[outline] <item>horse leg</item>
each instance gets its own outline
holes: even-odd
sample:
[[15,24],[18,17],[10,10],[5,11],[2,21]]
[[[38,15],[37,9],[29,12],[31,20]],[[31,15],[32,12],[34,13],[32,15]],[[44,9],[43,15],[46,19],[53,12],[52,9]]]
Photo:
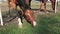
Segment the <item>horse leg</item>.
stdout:
[[11,8],[10,4],[10,0],[7,1],[8,5],[7,4],[8,7],[8,9],[9,13],[8,11],[8,17],[11,17],[10,10],[10,6]]
[[23,16],[22,11],[18,11],[18,18],[19,16],[18,20],[19,24],[18,23],[19,28],[22,28],[23,21],[22,23],[23,17],[22,19]]
[[40,5],[39,3],[40,7],[38,10],[38,12],[39,14],[43,3],[42,1]]
[[44,12],[46,12],[46,0],[44,0]]
[[19,21],[18,27],[21,28],[22,28],[22,23],[20,18],[18,18],[18,23]]
[[22,21],[21,23],[22,19],[20,17],[19,13],[18,13],[16,4],[13,2],[12,1],[12,6],[14,10],[15,10],[17,15],[18,15],[19,18],[18,19],[19,24],[18,25],[19,28],[22,28]]
[[51,0],[52,6],[53,11],[55,11],[55,3],[56,2],[52,1]]
[[41,9],[43,2],[41,2],[39,10],[40,9]]

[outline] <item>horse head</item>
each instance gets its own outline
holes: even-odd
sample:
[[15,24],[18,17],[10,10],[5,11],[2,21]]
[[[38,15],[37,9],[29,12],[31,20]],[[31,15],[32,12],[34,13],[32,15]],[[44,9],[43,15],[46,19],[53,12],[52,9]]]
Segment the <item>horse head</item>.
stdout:
[[25,15],[26,20],[30,23],[35,27],[36,26],[36,22],[35,17],[32,10],[26,10]]

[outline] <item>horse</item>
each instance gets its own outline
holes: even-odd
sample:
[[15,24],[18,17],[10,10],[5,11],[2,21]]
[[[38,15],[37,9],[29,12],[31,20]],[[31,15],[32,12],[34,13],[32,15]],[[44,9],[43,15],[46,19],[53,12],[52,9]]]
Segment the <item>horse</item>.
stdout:
[[[42,4],[44,4],[44,12],[46,12],[46,2],[49,0],[40,0],[38,1],[43,2],[40,4],[40,7],[38,12],[38,14],[42,6]],[[53,10],[56,14],[56,6],[55,8],[56,4],[55,6],[57,0],[50,0],[52,7]],[[30,7],[31,3],[32,0],[26,0],[26,2]],[[57,1],[57,5],[58,7],[58,3]],[[35,0],[35,1],[36,1],[37,0]]]
[[[40,5],[39,11],[37,12],[39,12],[42,6],[42,4],[44,4],[44,12],[46,12],[46,1],[48,0],[40,0],[42,1],[38,0],[41,2],[42,2]],[[56,13],[55,10],[56,7],[55,6],[56,0],[50,0],[51,2],[53,11]]]
[[54,12],[55,10],[55,6],[56,0],[50,0],[52,4],[52,8]]
[[[12,15],[10,13],[11,1],[12,0],[7,0],[8,5],[6,6],[8,6],[8,10],[9,12],[8,13],[8,17],[11,17]],[[25,1],[29,7],[30,5],[31,7],[31,1],[33,0],[25,0]]]
[[[53,10],[56,13],[56,6],[58,6],[58,1],[57,0],[50,0],[52,7]],[[43,2],[40,4],[40,7],[38,12],[38,14],[41,8],[43,3],[44,4],[44,12],[46,12],[46,3],[48,0],[39,0],[40,2]],[[26,0],[27,3],[28,3],[29,6],[31,5],[31,2],[32,0]],[[37,1],[35,0],[35,1]],[[57,5],[56,5],[57,4]]]
[[[56,13],[56,7],[55,6],[58,6],[58,1],[57,0],[50,0],[52,6],[53,11]],[[43,2],[40,4],[40,7],[38,12],[38,14],[41,8],[43,3],[44,4],[44,10],[46,12],[46,3],[48,0],[39,0],[40,2]],[[31,5],[31,2],[32,0],[26,0],[27,3],[28,3],[29,6]],[[36,1],[36,0],[35,0]],[[56,2],[57,2],[57,3]],[[56,5],[57,4],[57,5]]]
[[[17,14],[19,18],[18,19],[19,24],[18,25],[21,29],[22,27],[23,21],[22,23],[23,18],[21,17],[24,17],[27,21],[28,22],[30,23],[35,27],[37,23],[33,12],[31,8],[30,9],[30,5],[29,7],[25,0],[8,0],[8,5],[10,1],[11,3],[12,8],[13,6],[14,11],[16,11],[16,15]],[[18,12],[17,7],[18,5],[21,9],[21,11],[19,11]],[[10,5],[9,6],[10,8]]]

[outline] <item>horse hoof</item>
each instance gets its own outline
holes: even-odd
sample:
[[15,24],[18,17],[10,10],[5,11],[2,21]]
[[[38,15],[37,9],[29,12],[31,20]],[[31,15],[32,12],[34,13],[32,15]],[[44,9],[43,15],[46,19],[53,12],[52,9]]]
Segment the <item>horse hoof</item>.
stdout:
[[22,28],[22,25],[18,25],[19,28]]
[[35,21],[33,21],[33,27],[37,27],[35,26],[37,25]]

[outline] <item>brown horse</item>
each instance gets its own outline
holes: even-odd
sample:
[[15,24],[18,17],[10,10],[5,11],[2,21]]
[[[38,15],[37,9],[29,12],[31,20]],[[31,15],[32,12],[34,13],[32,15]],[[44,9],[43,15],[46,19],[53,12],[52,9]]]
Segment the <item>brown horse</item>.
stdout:
[[[36,22],[35,17],[33,12],[26,2],[25,0],[8,0],[8,2],[9,6],[8,4],[9,8],[10,6],[9,2],[11,2],[11,4],[13,8],[16,12],[16,14],[17,14],[19,18],[18,19],[19,23],[19,27],[22,28],[22,18],[23,20],[22,16],[23,17],[30,23],[34,26],[36,26]],[[21,13],[17,11],[17,4],[21,9]],[[22,14],[22,12],[23,12],[23,13]]]
[[[8,5],[8,9],[9,13],[8,12],[8,17],[11,17],[12,15],[10,13],[11,1],[12,0],[7,0]],[[30,5],[31,7],[31,1],[33,0],[25,0],[25,1],[29,7]],[[18,4],[17,3],[17,5],[18,5]]]
[[[55,8],[56,5],[54,4],[57,4],[58,7],[58,2],[57,0],[50,0],[51,2],[53,11],[56,13],[56,6]],[[44,5],[44,10],[46,13],[46,2],[49,0],[40,0],[43,2],[40,4],[40,8],[39,9],[41,9],[43,3]],[[27,3],[30,7],[31,3],[31,0],[26,0]],[[39,10],[39,11],[40,11],[41,10]],[[57,3],[56,3],[56,2],[57,2]]]
[[[42,3],[40,5],[39,12],[42,6],[43,3],[44,5],[44,10],[46,13],[46,0],[42,0]],[[53,11],[55,12],[55,8],[57,8],[55,6],[56,0],[50,0],[51,2]]]

